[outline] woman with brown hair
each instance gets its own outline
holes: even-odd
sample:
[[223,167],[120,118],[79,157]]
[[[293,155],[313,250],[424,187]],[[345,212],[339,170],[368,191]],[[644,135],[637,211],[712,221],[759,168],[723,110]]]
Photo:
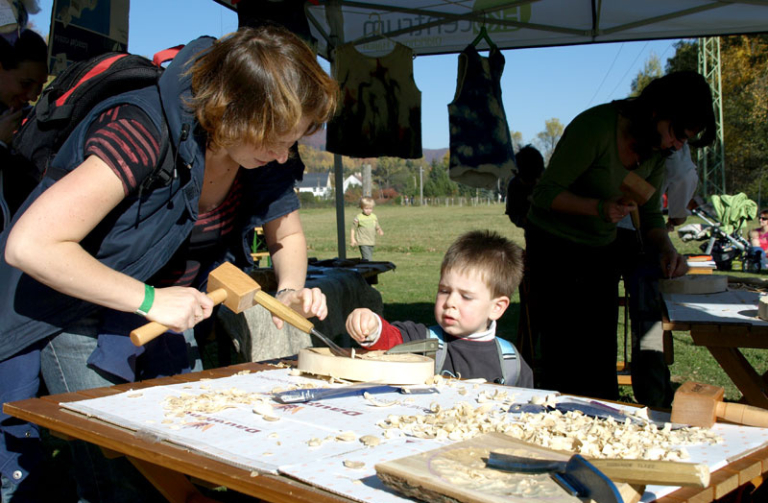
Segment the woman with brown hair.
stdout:
[[[257,29],[245,28],[218,40],[203,36],[187,45],[164,72],[157,85],[111,98],[97,106],[69,137],[36,190],[20,209],[11,229],[2,236],[4,259],[0,264],[0,284],[4,284],[0,329],[0,359],[11,361],[21,353],[40,351],[43,377],[50,393],[61,393],[201,369],[192,327],[212,315],[213,302],[203,292],[208,272],[225,258],[245,267],[249,259],[247,239],[254,226],[263,226],[278,282],[278,300],[308,316],[326,317],[325,296],[317,289],[304,288],[307,264],[306,243],[298,213],[299,203],[292,187],[304,168],[292,151],[297,140],[321,127],[334,111],[338,85],[320,68],[313,53],[298,37],[281,28],[270,26]],[[77,456],[79,488],[88,501],[117,501],[104,487],[114,488],[92,455]],[[161,323],[172,330],[141,348],[132,348],[127,334],[148,320]],[[172,174],[167,181],[155,176],[160,169]]]

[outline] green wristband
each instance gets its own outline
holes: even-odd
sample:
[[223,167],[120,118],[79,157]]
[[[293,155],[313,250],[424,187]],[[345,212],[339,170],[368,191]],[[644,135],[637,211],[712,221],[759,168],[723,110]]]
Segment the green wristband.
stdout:
[[154,301],[155,291],[154,287],[145,283],[145,296],[143,301],[141,305],[135,313],[140,315],[146,317],[152,306]]
[[610,222],[605,213],[604,202],[604,200],[600,199],[597,204],[597,211],[598,215],[602,220],[606,222]]

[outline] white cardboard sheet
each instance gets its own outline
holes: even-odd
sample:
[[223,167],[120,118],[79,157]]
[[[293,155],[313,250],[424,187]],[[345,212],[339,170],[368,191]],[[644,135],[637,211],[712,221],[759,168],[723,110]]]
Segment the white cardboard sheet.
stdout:
[[[242,468],[264,472],[284,474],[357,501],[383,503],[409,501],[384,486],[375,475],[375,464],[430,450],[445,444],[436,441],[405,437],[385,439],[376,423],[390,415],[415,415],[426,411],[434,401],[447,409],[462,401],[478,407],[477,398],[481,392],[501,388],[488,384],[461,383],[458,387],[441,387],[439,394],[423,395],[378,394],[381,400],[399,400],[401,404],[388,407],[373,407],[360,396],[337,398],[292,405],[273,405],[278,421],[268,421],[253,413],[250,406],[230,408],[214,413],[187,415],[169,423],[163,403],[167,396],[196,395],[218,390],[239,390],[270,395],[275,388],[317,381],[306,377],[292,376],[287,368],[271,371],[142,389],[105,397],[60,404],[65,408],[135,431],[142,437],[173,443]],[[768,429],[717,424],[713,429],[726,440],[720,445],[687,446],[691,462],[706,463],[713,472],[758,447],[768,444]],[[308,447],[309,439],[333,436],[352,430],[357,436],[376,435],[383,439],[379,446],[367,447],[358,441],[349,442],[327,441],[316,447]],[[518,402],[528,402],[533,395],[545,395],[548,391],[517,388],[503,388]],[[650,501],[678,489],[673,487],[648,486],[642,501]],[[344,461],[361,461],[366,464],[360,469],[345,468]]]

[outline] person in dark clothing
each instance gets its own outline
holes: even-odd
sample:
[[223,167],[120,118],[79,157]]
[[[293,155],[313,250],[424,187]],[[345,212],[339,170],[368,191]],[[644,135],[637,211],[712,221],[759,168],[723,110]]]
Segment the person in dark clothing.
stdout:
[[[217,40],[204,36],[186,45],[160,77],[158,85],[114,96],[97,105],[70,135],[47,170],[44,178],[18,211],[10,229],[0,235],[3,256],[0,262],[0,370],[14,366],[18,383],[31,384],[32,376],[16,363],[36,350],[45,383],[51,393],[64,393],[202,369],[193,327],[213,314],[213,301],[203,293],[209,271],[229,256],[242,266],[250,258],[248,237],[255,226],[263,226],[278,282],[278,300],[308,316],[327,316],[325,296],[317,289],[304,288],[307,264],[306,243],[298,214],[299,203],[293,188],[304,167],[290,156],[290,148],[298,139],[317,130],[334,112],[338,86],[323,70],[306,44],[283,28],[271,27],[245,28]],[[81,501],[146,501],[150,499],[128,474],[135,472],[125,460],[107,461],[91,448],[72,443],[75,471]],[[132,347],[128,334],[149,319],[172,329],[141,348]],[[176,174],[168,184],[143,187],[143,180],[170,161]],[[27,398],[37,392],[29,387],[12,399]]]
[[48,78],[47,59],[47,45],[40,35],[31,30],[25,29],[12,43],[0,35],[0,211],[3,217],[0,227],[0,231],[7,227],[13,214],[37,184],[39,180],[35,171],[24,168],[31,166],[26,161],[18,162],[17,156],[13,155],[11,145],[14,133],[19,127],[24,116],[29,109],[29,103],[36,100]]
[[[618,222],[634,211],[638,212],[643,241],[660,257],[655,266],[663,277],[679,277],[687,271],[686,260],[675,248],[667,233],[660,202],[665,158],[688,142],[693,146],[708,145],[714,140],[715,126],[712,94],[705,78],[693,71],[672,72],[650,82],[638,96],[597,106],[581,113],[568,125],[533,193],[526,231],[526,272],[530,287],[528,300],[531,324],[540,339],[542,377],[536,384],[563,393],[617,400],[619,395],[616,373],[619,265],[624,258],[615,243]],[[656,192],[641,206],[625,195],[624,182],[630,172],[654,187]],[[563,273],[563,264],[570,265]]]
[[534,187],[544,171],[544,160],[540,152],[529,144],[520,149],[515,156],[518,172],[510,181],[508,187],[505,213],[509,216],[511,222],[520,228],[524,228],[526,224],[531,202],[531,197]]
[[496,336],[496,322],[505,312],[520,281],[522,273],[522,250],[516,245],[492,231],[472,231],[461,236],[450,246],[443,260],[434,310],[437,325],[430,327],[409,321],[389,323],[367,308],[356,309],[347,317],[346,328],[351,336],[367,349],[384,350],[401,343],[419,339],[436,338],[441,342],[436,358],[435,372],[465,378],[483,378],[487,381],[521,387],[533,388],[533,375],[529,366],[518,354],[513,344]]

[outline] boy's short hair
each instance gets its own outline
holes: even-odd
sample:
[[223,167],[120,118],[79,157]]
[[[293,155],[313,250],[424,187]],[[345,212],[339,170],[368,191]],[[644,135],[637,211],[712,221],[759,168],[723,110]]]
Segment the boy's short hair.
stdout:
[[487,230],[476,230],[464,234],[451,244],[444,257],[441,267],[441,275],[450,270],[459,271],[476,271],[480,273],[491,293],[492,297],[507,296],[510,300],[521,282],[523,271],[523,265],[522,248],[495,232]]
[[360,199],[360,201],[359,205],[361,209],[367,207],[373,207],[375,206],[375,202],[373,198],[368,196],[365,196]]

